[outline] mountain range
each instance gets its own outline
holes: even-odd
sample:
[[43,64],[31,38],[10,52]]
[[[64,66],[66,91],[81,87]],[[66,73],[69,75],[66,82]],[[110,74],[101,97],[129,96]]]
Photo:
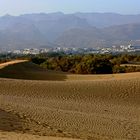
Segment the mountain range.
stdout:
[[66,14],[59,12],[55,13],[51,13],[47,14],[43,13],[35,14],[27,14],[16,16],[7,15],[0,17],[0,50],[8,50],[28,48],[57,47],[88,47],[96,48],[99,47],[109,47],[115,45],[127,44],[131,43],[135,45],[140,45],[140,15],[124,15],[113,13],[80,13]]

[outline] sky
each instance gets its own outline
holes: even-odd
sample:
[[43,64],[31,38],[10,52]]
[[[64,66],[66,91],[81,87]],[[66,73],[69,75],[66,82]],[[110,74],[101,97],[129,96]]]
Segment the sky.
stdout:
[[0,14],[1,16],[7,14],[13,15],[17,15],[29,13],[43,13],[62,12],[66,13],[85,12],[98,12],[103,13],[107,12],[124,14],[140,14],[140,0],[0,0]]

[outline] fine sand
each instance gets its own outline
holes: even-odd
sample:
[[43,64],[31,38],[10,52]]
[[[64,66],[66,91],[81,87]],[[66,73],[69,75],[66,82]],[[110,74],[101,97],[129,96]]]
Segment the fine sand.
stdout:
[[[0,78],[0,136],[9,136],[16,140],[19,136],[23,139],[26,135],[29,139],[54,140],[52,139],[60,140],[64,137],[71,138],[75,138],[91,140],[140,140],[140,73],[119,74],[113,75],[71,75],[66,73],[62,73],[43,70],[30,62],[22,62],[11,65],[5,66],[0,70],[0,76],[4,78]],[[52,137],[45,137],[47,136],[54,136]]]
[[77,140],[79,139],[67,138],[58,137],[54,137],[42,136],[44,137],[40,136],[33,135],[27,134],[23,134],[11,132],[4,132],[0,131],[0,140]]
[[0,64],[0,69],[5,67],[11,65],[19,63],[26,62],[28,60],[13,60],[15,61],[11,61],[3,63]]

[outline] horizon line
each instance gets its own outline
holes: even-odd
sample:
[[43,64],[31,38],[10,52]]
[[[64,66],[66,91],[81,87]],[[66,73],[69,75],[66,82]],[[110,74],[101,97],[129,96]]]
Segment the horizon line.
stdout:
[[9,16],[11,16],[16,17],[25,15],[40,14],[57,14],[58,13],[66,15],[79,14],[77,13],[82,14],[113,14],[122,15],[126,16],[124,15],[128,16],[135,15],[140,15],[140,13],[138,14],[126,14],[114,12],[79,12],[81,11],[76,12],[68,13],[60,11],[55,11],[57,12],[36,12],[26,13],[14,15],[15,14],[6,13],[2,15],[0,15],[0,17]]

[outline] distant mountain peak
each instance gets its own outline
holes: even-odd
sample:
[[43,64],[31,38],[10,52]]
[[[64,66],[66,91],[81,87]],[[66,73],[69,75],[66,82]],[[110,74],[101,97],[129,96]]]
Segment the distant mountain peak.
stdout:
[[5,14],[6,15],[2,16],[4,18],[8,18],[13,17],[13,16],[9,14]]

